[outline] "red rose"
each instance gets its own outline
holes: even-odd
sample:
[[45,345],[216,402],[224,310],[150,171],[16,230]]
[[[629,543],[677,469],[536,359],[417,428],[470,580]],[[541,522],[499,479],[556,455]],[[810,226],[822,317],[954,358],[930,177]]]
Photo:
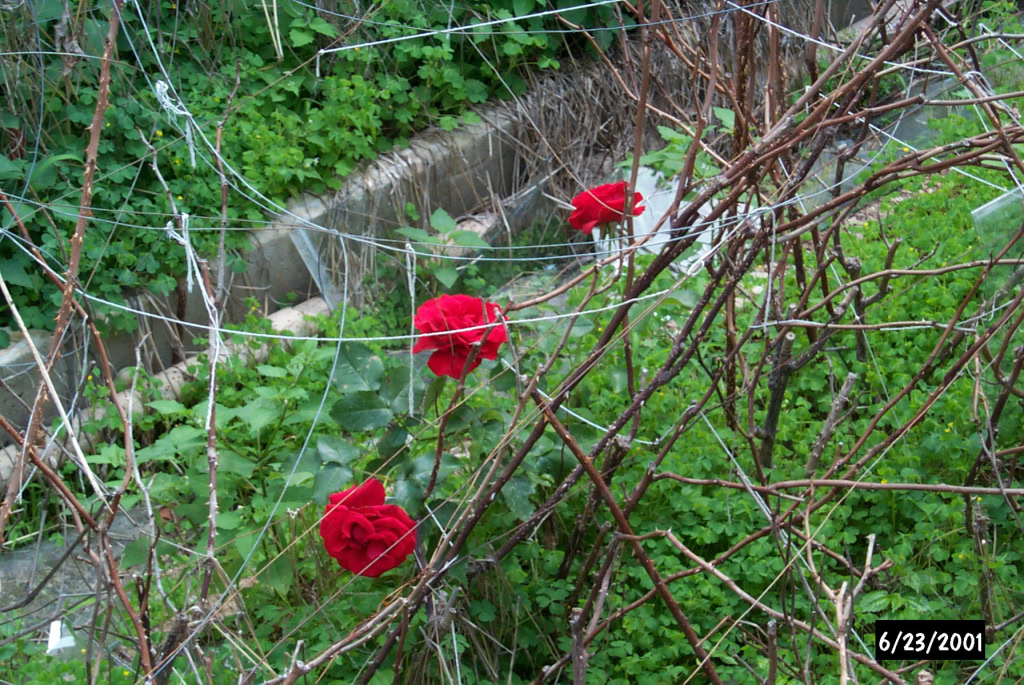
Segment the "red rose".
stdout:
[[371,478],[362,485],[331,495],[319,529],[326,551],[344,568],[358,575],[374,577],[400,565],[413,550],[415,542],[415,523],[400,506],[384,504],[386,490],[378,480]]
[[[626,195],[626,184],[623,180],[617,183],[606,184],[587,190],[573,198],[572,204],[576,209],[569,215],[569,223],[575,228],[589,235],[595,225],[620,221],[623,217]],[[638,216],[645,210],[640,204],[643,200],[642,194],[636,192],[633,197],[633,215]]]
[[[438,376],[446,375],[458,379],[475,343],[480,343],[480,350],[467,373],[473,371],[484,359],[495,360],[500,344],[507,341],[507,333],[502,323],[490,328],[486,340],[482,340],[487,329],[483,327],[498,321],[499,305],[492,303],[485,303],[482,299],[465,295],[443,295],[425,302],[418,308],[414,318],[415,328],[425,335],[420,337],[413,349],[414,353],[430,349],[436,350],[428,360],[428,366]],[[474,330],[458,330],[473,327],[481,327]]]

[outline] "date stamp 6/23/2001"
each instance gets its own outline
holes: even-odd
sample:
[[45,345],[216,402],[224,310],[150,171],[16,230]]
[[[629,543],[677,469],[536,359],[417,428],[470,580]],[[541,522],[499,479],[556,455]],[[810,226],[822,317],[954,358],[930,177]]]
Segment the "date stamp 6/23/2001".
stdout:
[[985,622],[981,620],[880,620],[875,623],[875,661],[908,659],[955,660],[983,660],[985,656]]

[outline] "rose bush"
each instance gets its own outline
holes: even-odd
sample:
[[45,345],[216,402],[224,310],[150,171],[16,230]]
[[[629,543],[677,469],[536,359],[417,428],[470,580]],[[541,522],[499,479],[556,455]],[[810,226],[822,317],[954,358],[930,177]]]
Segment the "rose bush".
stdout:
[[[500,307],[493,303],[485,303],[482,299],[465,295],[443,295],[425,302],[418,308],[414,318],[414,326],[424,335],[420,337],[413,349],[414,353],[432,349],[436,350],[428,360],[428,366],[435,374],[459,378],[475,343],[480,343],[480,350],[467,373],[477,368],[483,359],[494,360],[501,344],[507,341],[507,333],[503,324],[496,325],[488,330],[483,327],[498,321]],[[481,327],[474,330],[458,330],[473,327]]]
[[378,480],[372,478],[361,485],[330,495],[319,530],[326,550],[344,568],[358,575],[377,577],[383,573],[400,565],[413,550],[415,542],[414,522],[400,506],[385,504],[385,489]]
[[[627,184],[623,181],[615,183],[605,184],[585,191],[573,198],[572,204],[576,209],[569,215],[569,223],[575,228],[589,235],[596,225],[618,221],[622,220],[625,204]],[[640,215],[645,209],[639,204],[644,201],[642,195],[636,191],[633,196],[633,205],[632,212],[634,216]]]

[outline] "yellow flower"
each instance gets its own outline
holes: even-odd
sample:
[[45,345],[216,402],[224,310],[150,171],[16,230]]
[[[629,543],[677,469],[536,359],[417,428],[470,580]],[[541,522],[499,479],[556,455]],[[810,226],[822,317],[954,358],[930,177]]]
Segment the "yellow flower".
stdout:
[[105,127],[110,127],[110,122],[106,122]]
[[888,482],[888,480],[884,478],[880,480],[882,484],[887,484]]
[[[131,675],[129,671],[125,670],[123,671],[123,675],[124,677],[128,677]],[[173,6],[172,7],[173,9]]]
[[179,200],[183,200],[183,196],[182,195],[178,195],[177,198]]
[[162,130],[157,130],[156,133],[157,137],[162,137],[163,135],[163,134]]
[[85,654],[87,650],[84,648],[82,648],[81,651],[82,654]]
[[910,150],[909,148],[904,146],[903,149],[902,147],[903,152],[909,152]]
[[88,382],[93,380],[93,377],[90,373],[87,377]]

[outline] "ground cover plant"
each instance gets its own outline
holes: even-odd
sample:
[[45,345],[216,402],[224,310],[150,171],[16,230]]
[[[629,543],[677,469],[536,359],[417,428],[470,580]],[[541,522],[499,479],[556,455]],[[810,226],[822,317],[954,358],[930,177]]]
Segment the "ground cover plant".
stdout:
[[[247,321],[229,328],[218,318],[223,286],[203,262],[191,274],[210,299],[209,347],[173,400],[138,369],[116,376],[100,362],[82,392],[100,412],[76,433],[96,447],[53,467],[41,454],[48,426],[3,426],[24,449],[23,470],[7,483],[0,528],[16,548],[57,536],[69,538],[95,575],[79,612],[63,606],[0,619],[0,678],[13,681],[31,664],[40,683],[68,675],[84,682],[591,683],[1017,682],[1024,674],[1022,417],[1024,218],[1013,190],[1024,171],[1014,69],[1019,28],[1010,7],[994,4],[977,16],[924,3],[901,9],[881,4],[852,40],[810,57],[810,82],[798,84],[754,57],[779,48],[784,35],[771,6],[710,13],[699,20],[658,3],[634,8],[645,60],[616,67],[639,115],[622,182],[582,181],[553,220],[563,232],[550,242],[561,276],[510,296],[485,260],[446,285],[441,235],[453,231],[447,214],[436,212],[416,251],[435,260],[415,271],[409,253],[393,252],[377,276],[413,286],[410,296],[315,318],[315,337],[275,331],[253,302]],[[876,660],[874,625],[880,619],[983,619],[985,660]],[[703,96],[678,108],[692,119],[643,105],[656,44],[690,64]],[[72,623],[85,655],[69,664],[44,657],[35,623],[53,614]],[[926,143],[901,139],[893,125],[924,105],[942,110]],[[136,511],[152,530],[115,552],[108,528],[117,510]],[[55,333],[87,317],[89,304],[67,287]],[[641,163],[663,173],[662,185],[647,196],[636,193]],[[672,27],[704,21],[708,43],[682,41]],[[656,207],[663,207],[662,244],[639,229]],[[590,256],[562,269],[585,231],[596,237]],[[938,71],[945,90],[925,97],[914,85]],[[656,122],[664,145],[648,150],[642,130]],[[119,385],[136,388],[132,408],[114,401]],[[994,206],[1012,219],[985,223]],[[3,286],[12,315],[22,307]]]
[[[183,291],[187,253],[163,229],[170,216],[189,214],[198,254],[215,255],[220,239],[202,227],[219,225],[222,179],[232,187],[223,217],[238,228],[257,228],[297,193],[333,190],[362,162],[407,143],[410,135],[431,125],[451,130],[461,122],[476,120],[468,108],[492,98],[522,94],[529,71],[556,69],[570,47],[584,48],[572,33],[549,32],[558,22],[554,16],[532,16],[534,1],[462,2],[447,5],[395,0],[365,12],[353,2],[321,3],[320,8],[290,0],[263,11],[260,3],[239,1],[225,3],[171,2],[115,4],[118,17],[100,139],[94,152],[98,169],[89,205],[96,228],[85,235],[81,267],[104,331],[134,331],[137,317],[117,306]],[[20,3],[0,13],[0,86],[4,94],[0,132],[0,180],[24,224],[27,237],[11,233],[0,245],[0,257],[14,297],[29,327],[52,330],[61,294],[34,266],[28,243],[36,245],[50,266],[58,269],[66,261],[77,216],[84,149],[101,85],[97,60],[103,55],[109,8],[105,2],[48,0],[34,4]],[[630,21],[608,4],[568,12],[566,16],[584,26],[619,26]],[[225,234],[231,269],[242,272],[246,264],[237,254],[248,244],[243,230]],[[4,209],[3,227],[13,229],[11,212]],[[601,32],[598,42],[606,47],[613,34]],[[437,38],[416,37],[430,30],[443,31]],[[0,347],[7,346],[7,330],[0,332]],[[466,26],[464,31],[446,32],[451,25]],[[0,315],[9,318],[7,304],[0,304]],[[217,154],[229,162],[218,166]]]

